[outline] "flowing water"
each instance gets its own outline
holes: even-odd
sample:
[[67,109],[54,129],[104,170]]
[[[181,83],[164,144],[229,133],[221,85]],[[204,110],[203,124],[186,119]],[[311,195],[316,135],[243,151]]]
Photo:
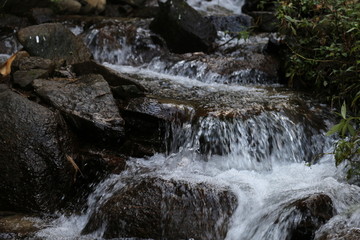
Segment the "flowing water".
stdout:
[[[320,193],[328,195],[332,200],[336,213],[340,214],[348,212],[350,208],[360,203],[360,188],[346,183],[342,167],[336,168],[332,154],[327,154],[320,158],[317,163],[310,166],[306,163],[316,158],[319,154],[331,152],[331,139],[326,138],[323,131],[301,121],[295,121],[283,111],[265,111],[247,118],[235,117],[231,119],[221,118],[215,115],[208,115],[192,121],[186,121],[182,123],[171,123],[167,126],[168,132],[167,138],[168,144],[167,154],[160,153],[148,158],[130,159],[127,163],[127,170],[119,174],[113,174],[98,185],[95,190],[88,198],[88,209],[81,214],[68,216],[63,215],[49,223],[48,227],[38,232],[37,236],[46,239],[101,239],[105,228],[100,228],[96,231],[88,235],[81,235],[81,231],[86,225],[90,217],[96,209],[116,192],[125,187],[131,177],[156,176],[162,179],[195,183],[205,183],[220,189],[228,188],[235,194],[238,200],[238,205],[231,219],[226,239],[230,240],[271,239],[276,240],[288,238],[288,226],[294,223],[296,217],[287,217],[292,211],[284,207],[296,200]],[[234,89],[218,84],[208,84],[195,80],[187,79],[186,84],[188,88],[190,83],[197,88],[226,91],[230,94],[235,92],[241,95],[242,91],[259,92],[251,87],[241,87]],[[183,77],[160,75],[177,84],[184,81]],[[118,69],[128,69],[128,73],[135,68],[106,65]],[[136,68],[140,72],[153,76],[158,74]],[[286,101],[290,96],[280,96],[281,101]],[[282,217],[283,221],[277,222],[278,217]],[[264,94],[264,89],[257,94]]]
[[[134,50],[121,38],[122,49],[117,52],[111,52],[118,57],[109,56],[105,50],[92,49],[97,60],[116,70],[137,78],[153,95],[180,100],[189,100],[198,108],[205,109],[203,114],[198,117],[194,106],[181,106],[190,112],[187,120],[168,122],[166,126],[167,131],[165,139],[167,146],[166,153],[159,153],[147,158],[133,158],[128,160],[126,170],[119,174],[113,174],[98,184],[87,200],[87,208],[78,214],[68,215],[59,215],[56,219],[48,222],[45,228],[37,232],[36,236],[45,239],[103,239],[105,225],[87,236],[81,234],[91,215],[105,202],[121,189],[125,188],[129,180],[149,176],[168,180],[207,184],[219,189],[228,189],[235,194],[237,201],[236,209],[231,218],[225,240],[277,240],[288,239],[289,229],[297,220],[292,214],[292,209],[287,206],[297,200],[316,194],[325,194],[331,198],[336,216],[320,229],[318,235],[340,222],[347,226],[358,227],[360,197],[360,188],[345,182],[344,166],[335,167],[333,156],[329,154],[332,150],[333,140],[325,136],[325,132],[332,122],[327,122],[328,115],[321,116],[327,110],[326,106],[317,105],[310,100],[288,90],[283,90],[279,84],[260,85],[261,81],[247,81],[248,75],[237,73],[243,81],[228,82],[211,71],[205,71],[206,66],[196,61],[180,61],[170,64],[158,57],[146,63],[140,59],[140,66],[131,64],[136,57]],[[217,1],[202,1],[190,0],[192,5],[203,10],[215,6]],[[222,1],[223,7],[241,13],[233,6],[241,6],[244,1]],[[88,46],[96,33],[94,30],[88,36]],[[300,107],[297,101],[302,101],[304,106]],[[261,37],[252,41],[262,42]],[[258,79],[264,78],[259,74],[255,74]],[[148,31],[140,28],[137,32]]]

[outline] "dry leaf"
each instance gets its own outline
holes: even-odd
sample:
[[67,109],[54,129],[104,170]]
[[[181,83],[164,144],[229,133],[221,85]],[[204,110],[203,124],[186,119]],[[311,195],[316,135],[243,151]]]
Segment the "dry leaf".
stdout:
[[67,160],[71,163],[75,170],[74,181],[75,183],[77,171],[78,172],[81,174],[82,177],[83,175],[80,169],[71,156],[67,155],[66,156]]
[[10,74],[11,72],[11,65],[14,60],[15,60],[16,56],[17,53],[16,53],[10,57],[0,68],[0,73],[2,76],[6,76]]

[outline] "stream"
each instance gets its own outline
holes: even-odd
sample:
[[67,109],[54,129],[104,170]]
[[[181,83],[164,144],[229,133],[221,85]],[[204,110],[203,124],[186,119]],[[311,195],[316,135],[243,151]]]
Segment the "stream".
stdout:
[[[219,212],[213,222],[205,223],[207,231],[192,237],[190,232],[186,239],[218,239],[223,238],[227,240],[266,240],[297,239],[292,231],[304,221],[302,213],[297,212],[296,203],[312,196],[327,195],[332,206],[330,221],[316,230],[315,235],[304,239],[320,238],[323,232],[330,231],[341,222],[344,226],[358,228],[360,196],[360,187],[346,183],[345,165],[335,166],[334,159],[332,154],[334,139],[326,136],[326,131],[332,124],[328,106],[320,104],[308,96],[289,90],[262,72],[243,70],[235,71],[227,75],[220,75],[199,58],[168,60],[159,56],[151,59],[137,59],[138,55],[131,45],[126,45],[126,40],[120,39],[124,47],[117,52],[104,50],[101,46],[91,46],[97,31],[88,32],[86,39],[97,61],[112,69],[135,79],[146,88],[153,99],[169,99],[177,101],[177,108],[184,112],[186,117],[182,120],[174,113],[174,120],[166,123],[165,130],[166,152],[143,158],[132,158],[127,161],[125,171],[117,174],[112,174],[97,185],[87,199],[86,207],[81,213],[67,214],[60,213],[48,220],[36,219],[43,228],[36,233],[36,239],[96,239],[115,238],[109,232],[106,219],[98,226],[88,226],[95,213],[103,210],[101,206],[117,195],[127,191],[128,185],[154,179],[156,187],[163,182],[172,186],[185,185],[185,197],[197,195],[189,189],[207,185],[213,192],[231,192],[235,197],[233,210],[227,222],[225,212]],[[226,34],[220,32],[219,44],[226,42],[228,48],[235,46],[252,46],[251,51],[262,48],[273,35],[264,35],[252,37],[246,41],[237,39],[230,41]],[[161,202],[161,215],[171,218],[173,202],[164,196]],[[189,1],[197,10],[210,11],[213,7],[208,1]],[[238,0],[217,1],[223,3],[223,8],[229,11],[243,2]],[[234,57],[236,53],[225,56],[221,50],[212,56],[216,62],[219,57]],[[196,208],[207,216],[215,209]],[[148,34],[148,30],[139,27],[138,34]],[[225,201],[215,197],[212,201],[220,205]],[[122,239],[144,239],[129,235]],[[165,227],[167,221],[165,217],[159,220]],[[152,51],[157,47],[149,45],[148,49]],[[71,29],[79,34],[81,30]],[[181,221],[187,221],[186,215]],[[235,10],[236,14],[242,13]]]

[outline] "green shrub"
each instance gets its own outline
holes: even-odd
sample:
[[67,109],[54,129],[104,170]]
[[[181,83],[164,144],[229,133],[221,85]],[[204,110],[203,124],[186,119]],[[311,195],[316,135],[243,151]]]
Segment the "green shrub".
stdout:
[[[280,24],[280,30],[286,37],[285,41],[288,47],[286,70],[286,76],[289,82],[289,86],[314,91],[321,98],[339,108],[342,102],[351,103],[347,110],[354,116],[360,115],[360,74],[360,2],[356,0],[284,0],[278,2],[278,10],[277,14]],[[338,133],[341,138],[338,142],[334,151],[337,165],[345,161],[351,166],[349,174],[360,174],[360,156],[360,140],[359,117],[349,117],[346,113],[346,104],[342,104],[340,123],[334,126],[328,133]]]

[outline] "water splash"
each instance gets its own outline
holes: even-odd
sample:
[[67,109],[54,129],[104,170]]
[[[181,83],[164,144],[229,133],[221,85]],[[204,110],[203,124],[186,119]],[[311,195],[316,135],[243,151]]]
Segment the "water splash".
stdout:
[[212,0],[208,1],[198,0],[187,0],[188,4],[194,8],[195,9],[203,13],[212,14],[216,13],[219,14],[219,13],[226,14],[241,14],[242,12],[242,5],[243,7],[245,1],[243,0]]

